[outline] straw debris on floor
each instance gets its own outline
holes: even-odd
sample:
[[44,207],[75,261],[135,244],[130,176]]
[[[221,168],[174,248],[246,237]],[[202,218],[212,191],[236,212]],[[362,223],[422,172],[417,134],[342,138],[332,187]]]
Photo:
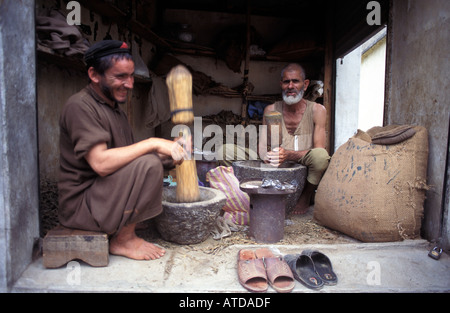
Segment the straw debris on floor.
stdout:
[[[314,244],[327,244],[350,243],[354,243],[359,241],[344,235],[339,232],[331,230],[316,223],[313,218],[313,207],[310,207],[309,212],[304,215],[298,215],[288,216],[285,221],[284,238],[275,245],[291,245]],[[266,245],[253,240],[248,235],[248,227],[241,227],[242,230],[234,232],[229,236],[216,240],[211,236],[205,241],[201,243],[192,245],[180,245],[166,241],[160,238],[153,228],[151,221],[141,225],[140,229],[137,231],[138,235],[169,250],[181,247],[187,251],[201,251],[206,254],[216,255],[220,255],[223,250],[230,246],[237,245]]]
[[[329,229],[318,224],[313,218],[313,212],[314,208],[312,205],[306,215],[292,215],[286,217],[284,231],[284,237],[277,245],[327,244],[348,243],[354,243],[358,241],[339,232]],[[137,234],[148,241],[155,243],[167,249],[183,248],[186,252],[191,251],[201,251],[206,254],[215,255],[221,254],[223,250],[230,246],[237,245],[258,245],[258,243],[251,239],[248,235],[248,227],[240,227],[242,230],[233,233],[229,236],[216,240],[211,236],[205,241],[201,243],[192,245],[180,245],[163,240],[157,231],[152,219],[138,225]],[[56,183],[41,181],[41,237],[45,236],[46,232],[58,224],[57,217],[57,190]]]

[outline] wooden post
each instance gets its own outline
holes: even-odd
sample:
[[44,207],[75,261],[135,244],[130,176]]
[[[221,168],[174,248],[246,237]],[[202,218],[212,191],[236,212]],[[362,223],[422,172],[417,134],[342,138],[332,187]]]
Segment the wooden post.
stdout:
[[246,25],[246,44],[245,49],[246,49],[245,53],[244,76],[243,85],[244,89],[242,97],[243,99],[241,111],[242,118],[245,120],[247,119],[247,110],[248,106],[247,101],[247,96],[248,88],[247,88],[249,81],[249,75],[250,53],[251,30],[250,5],[250,2],[251,1],[247,0],[247,4]]
[[333,20],[334,22],[333,13],[335,12],[334,3],[326,7],[326,31],[325,48],[324,71],[324,87],[323,104],[327,110],[326,127],[326,149],[331,155],[334,151],[334,103],[333,78],[335,62],[334,57],[333,32]]

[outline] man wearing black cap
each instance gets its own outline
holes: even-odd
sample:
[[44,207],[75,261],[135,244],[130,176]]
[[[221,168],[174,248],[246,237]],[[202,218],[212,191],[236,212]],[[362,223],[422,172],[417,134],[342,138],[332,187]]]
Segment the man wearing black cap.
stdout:
[[110,245],[110,253],[136,259],[156,259],[164,256],[165,250],[136,236],[135,227],[137,223],[156,216],[162,212],[162,191],[163,161],[183,160],[185,153],[181,146],[173,141],[157,138],[151,138],[135,143],[130,125],[125,114],[118,105],[127,101],[128,92],[133,88],[134,63],[126,43],[114,40],[106,40],[95,44],[86,52],[85,57],[90,81],[87,87],[71,97],[66,103],[60,118],[60,175],[58,184],[59,192],[59,219],[62,225],[71,228],[105,232],[111,236]]

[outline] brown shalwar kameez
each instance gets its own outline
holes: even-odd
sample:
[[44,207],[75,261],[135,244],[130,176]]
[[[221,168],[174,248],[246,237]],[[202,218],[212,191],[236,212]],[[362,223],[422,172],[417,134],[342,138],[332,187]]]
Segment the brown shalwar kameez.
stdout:
[[111,234],[118,232],[122,226],[132,223],[136,223],[156,216],[162,212],[162,182],[163,170],[161,161],[156,154],[148,154],[138,158],[115,172],[105,177],[99,176],[90,166],[84,157],[89,150],[98,143],[106,142],[108,149],[126,146],[134,143],[133,135],[125,114],[116,103],[114,108],[101,99],[89,85],[68,100],[62,112],[60,120],[60,173],[58,185],[59,191],[59,220],[62,225],[72,228],[96,231],[101,231]]

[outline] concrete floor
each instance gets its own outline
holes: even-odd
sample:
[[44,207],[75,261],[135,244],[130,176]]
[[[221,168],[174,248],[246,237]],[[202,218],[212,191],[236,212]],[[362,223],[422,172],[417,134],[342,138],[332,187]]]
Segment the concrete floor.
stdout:
[[[136,292],[159,293],[239,293],[247,291],[238,283],[236,268],[238,251],[243,248],[253,248],[268,247],[282,254],[299,253],[305,249],[316,249],[326,254],[331,260],[339,280],[337,286],[327,286],[318,291],[309,290],[297,281],[294,292],[299,293],[400,292],[450,292],[450,257],[444,253],[438,262],[427,256],[431,245],[422,239],[394,243],[367,244],[363,243],[284,245],[231,245],[212,251],[207,251],[188,246],[173,245],[162,259],[151,261],[134,261],[120,256],[110,256],[109,266],[101,268],[94,268],[82,262],[72,262],[58,269],[44,269],[41,257],[31,264],[14,286],[11,292]],[[270,286],[268,293],[275,292]]]

